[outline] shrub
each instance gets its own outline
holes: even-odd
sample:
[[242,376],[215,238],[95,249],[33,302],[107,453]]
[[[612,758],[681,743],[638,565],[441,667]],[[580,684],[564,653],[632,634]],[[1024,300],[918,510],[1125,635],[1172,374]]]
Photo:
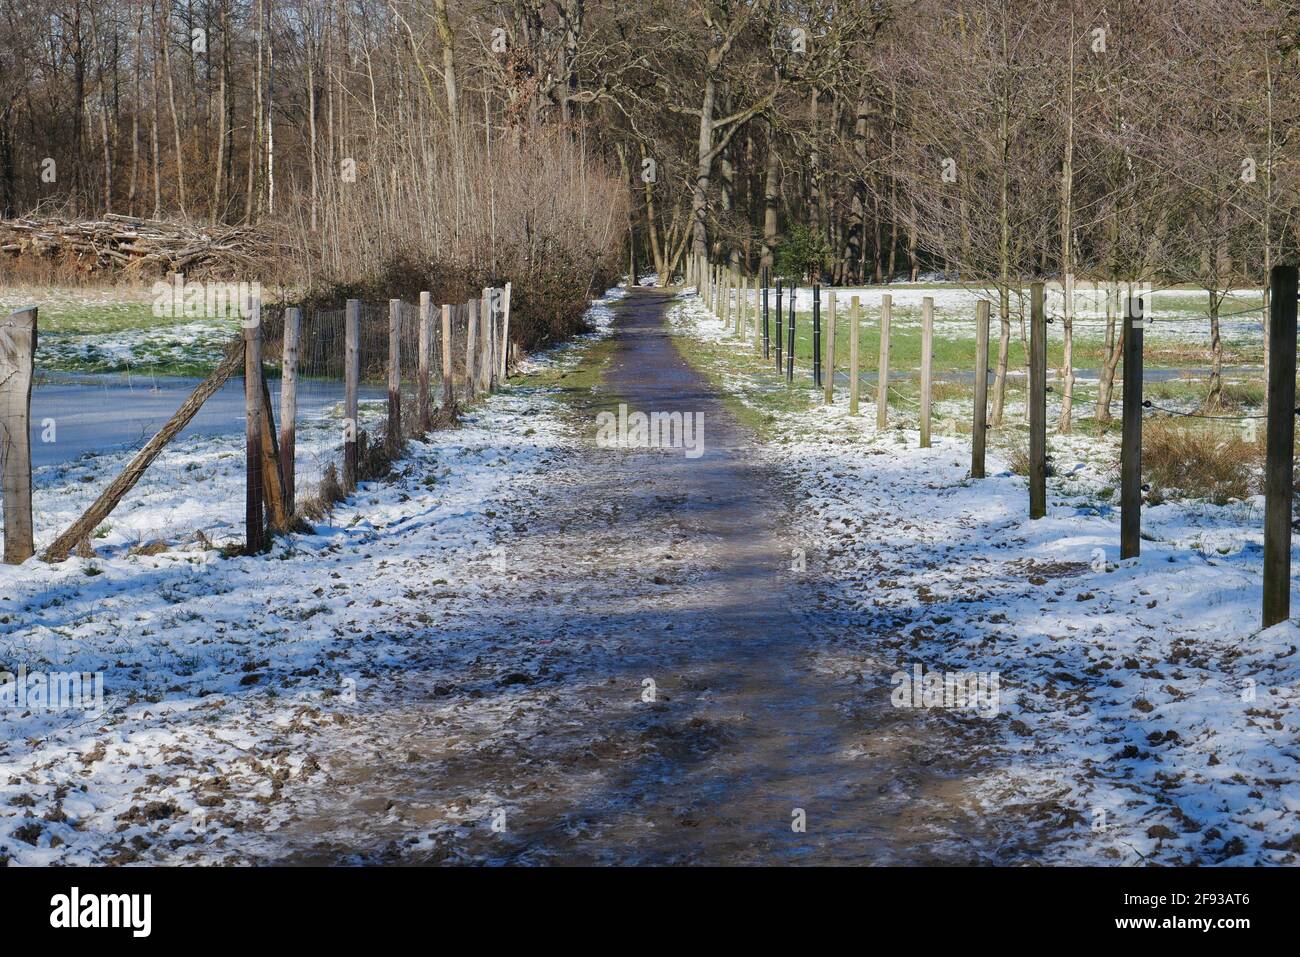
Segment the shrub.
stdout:
[[1258,442],[1248,442],[1239,434],[1211,423],[1158,419],[1143,423],[1142,462],[1144,478],[1150,488],[1148,499],[1154,504],[1178,496],[1207,499],[1218,505],[1234,499],[1243,499],[1257,491],[1259,469],[1262,464],[1262,445]]

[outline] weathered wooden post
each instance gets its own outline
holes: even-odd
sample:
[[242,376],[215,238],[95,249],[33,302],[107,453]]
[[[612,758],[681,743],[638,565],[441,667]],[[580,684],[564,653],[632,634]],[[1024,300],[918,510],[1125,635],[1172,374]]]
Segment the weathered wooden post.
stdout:
[[344,488],[349,492],[355,490],[358,478],[358,451],[357,446],[359,409],[358,405],[360,370],[360,300],[350,299],[346,301],[345,320],[345,358],[344,367],[345,388],[344,411]]
[[508,377],[510,341],[509,336],[509,325],[512,289],[512,283],[507,281],[503,289],[501,306],[502,314],[501,350],[500,357],[500,379],[503,383]]
[[977,301],[976,321],[976,349],[972,430],[971,474],[973,478],[985,478],[986,452],[988,362],[989,323],[990,305],[987,300]]
[[824,376],[825,404],[833,404],[835,366],[836,332],[836,303],[837,295],[833,290],[828,293],[827,310],[827,339]]
[[1030,519],[1037,519],[1046,516],[1046,335],[1045,288],[1042,282],[1031,283],[1031,314],[1028,413],[1030,434],[1029,441],[1029,471]]
[[887,428],[888,406],[888,391],[890,352],[890,337],[892,317],[892,295],[886,294],[882,296],[880,320],[880,338],[877,395],[877,431]]
[[386,440],[390,454],[400,449],[402,436],[401,425],[401,402],[400,385],[401,377],[400,354],[401,316],[402,304],[401,299],[389,299],[387,381],[387,421]]
[[452,354],[451,348],[452,338],[451,305],[444,303],[441,307],[441,351],[443,386],[443,405],[444,409],[451,407],[454,402],[454,388]]
[[859,413],[860,377],[859,351],[860,347],[860,300],[859,296],[852,296],[850,303],[850,353],[849,414],[855,416]]
[[475,395],[477,390],[476,340],[478,332],[479,318],[479,301],[476,299],[468,301],[465,305],[467,312],[467,335],[465,373],[465,394],[468,399],[472,399]]
[[2,484],[4,536],[4,563],[20,565],[34,554],[34,531],[32,509],[32,475],[30,437],[30,405],[37,334],[38,309],[33,306],[12,313],[0,322],[0,456],[3,462]]
[[920,448],[931,448],[931,413],[933,334],[933,305],[934,301],[932,297],[924,297],[922,304],[922,336],[920,386]]
[[765,360],[770,360],[771,356],[770,343],[770,327],[769,294],[770,272],[769,267],[762,267],[762,330],[763,356]]
[[287,514],[291,517],[295,509],[297,376],[300,352],[301,308],[289,307],[285,309],[281,367],[279,459]]
[[733,282],[732,271],[729,266],[723,266],[723,275],[721,321],[725,330],[729,326],[731,317],[731,311],[732,289]]
[[778,276],[776,283],[775,303],[776,307],[775,314],[776,321],[775,326],[776,335],[775,348],[776,368],[779,375],[782,371],[783,361],[783,290],[782,279]]
[[1263,626],[1267,627],[1289,619],[1290,597],[1291,520],[1292,513],[1297,315],[1297,268],[1293,266],[1276,266],[1271,269],[1269,301],[1269,380],[1265,481],[1265,521],[1263,604]]
[[1120,466],[1121,517],[1120,522],[1121,538],[1120,559],[1139,557],[1140,551],[1142,411],[1143,407],[1143,361],[1144,305],[1143,300],[1129,296],[1126,301],[1123,331],[1124,338],[1123,351],[1124,372]]
[[417,412],[420,432],[427,432],[431,426],[430,394],[431,380],[431,357],[433,333],[433,325],[431,295],[428,291],[421,291],[419,301]]
[[495,306],[494,302],[495,292],[492,287],[486,287],[481,290],[480,305],[480,334],[481,346],[479,370],[480,381],[479,385],[480,391],[490,393],[494,389],[493,372],[494,346],[496,339]]
[[244,325],[245,347],[246,463],[246,552],[255,555],[264,548],[263,485],[262,349],[261,301],[255,298],[252,302],[252,316],[245,319]]
[[825,361],[822,351],[822,341],[820,311],[820,286],[817,282],[812,287],[812,352],[811,363],[813,374],[813,388],[820,388],[822,384],[822,368]]
[[786,373],[788,382],[793,382],[794,367],[796,355],[796,298],[797,286],[790,289],[787,335],[787,350]]

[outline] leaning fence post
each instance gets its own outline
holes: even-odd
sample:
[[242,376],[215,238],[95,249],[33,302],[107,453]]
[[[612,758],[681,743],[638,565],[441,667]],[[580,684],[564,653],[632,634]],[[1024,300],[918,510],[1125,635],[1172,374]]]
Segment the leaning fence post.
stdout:
[[877,431],[884,430],[887,426],[889,366],[890,362],[890,340],[892,317],[892,295],[884,294],[881,302],[880,325],[880,340],[877,393]]
[[828,293],[827,310],[827,339],[824,376],[825,404],[833,404],[835,366],[836,332],[836,294],[833,290]]
[[813,382],[814,388],[820,388],[822,383],[822,367],[825,360],[822,353],[822,341],[820,315],[820,286],[817,282],[812,285],[812,358]]
[[262,456],[262,366],[261,303],[259,299],[252,299],[253,317],[245,323],[246,480],[246,550],[250,555],[262,551],[264,543]]
[[986,452],[989,320],[989,301],[981,299],[977,302],[976,315],[976,350],[972,430],[971,473],[972,478],[985,478]]
[[934,301],[932,297],[924,297],[922,304],[922,332],[920,386],[920,447],[928,449],[931,445],[931,409],[933,346],[933,305]]
[[1120,555],[1122,559],[1137,557],[1140,553],[1141,495],[1141,456],[1142,434],[1144,305],[1143,300],[1129,296],[1126,301],[1123,331],[1123,351],[1124,373],[1120,467],[1121,516],[1120,523],[1121,536]]
[[1028,413],[1030,434],[1029,441],[1029,469],[1030,519],[1037,519],[1046,516],[1046,337],[1045,288],[1042,282],[1031,283],[1031,315]]
[[297,377],[300,345],[301,308],[289,307],[285,309],[281,367],[280,406],[280,432],[279,449],[282,480],[287,515],[292,518],[295,508],[295,490],[296,472],[295,465],[296,443]]
[[859,380],[860,300],[859,296],[852,296],[850,303],[850,365],[849,414],[857,416],[859,408],[860,384]]
[[1297,317],[1297,268],[1293,266],[1274,266],[1271,272],[1269,302],[1269,380],[1265,483],[1263,626],[1268,627],[1289,618],[1290,598],[1291,520],[1292,513]]
[[344,487],[349,492],[355,490],[358,478],[358,453],[357,444],[359,424],[358,396],[360,372],[360,300],[350,299],[346,301],[345,320],[345,354],[344,373],[345,383],[344,416]]
[[3,483],[4,563],[19,565],[34,554],[34,534],[32,510],[32,475],[30,441],[30,404],[37,336],[38,308],[30,307],[11,314],[0,323],[0,455],[3,461]]

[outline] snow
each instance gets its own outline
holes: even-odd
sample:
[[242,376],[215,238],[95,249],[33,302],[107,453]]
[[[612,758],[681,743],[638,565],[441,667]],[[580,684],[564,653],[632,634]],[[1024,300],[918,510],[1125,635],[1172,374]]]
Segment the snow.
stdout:
[[[325,773],[302,744],[338,733],[384,706],[385,680],[417,657],[435,655],[469,610],[489,606],[488,591],[499,582],[503,540],[510,523],[567,453],[568,436],[549,399],[506,391],[469,410],[461,428],[433,433],[426,442],[413,442],[390,482],[364,484],[311,533],[277,539],[268,555],[228,558],[196,541],[149,556],[124,547],[135,534],[199,518],[208,495],[232,493],[243,482],[212,463],[225,455],[240,462],[241,436],[196,440],[179,454],[214,470],[201,502],[180,482],[160,482],[118,516],[95,558],[0,567],[0,670],[104,672],[104,711],[8,709],[0,743],[0,862],[29,865],[153,862],[244,862],[264,859],[282,845],[262,838],[294,820],[287,791],[321,784]],[[69,471],[65,485],[45,484],[44,512],[80,507],[81,474]],[[507,702],[481,710],[485,734],[520,718]],[[589,313],[597,337],[608,333],[613,289]],[[566,345],[529,361],[532,366],[572,363],[572,349]],[[446,660],[447,673],[464,672],[470,662]]]
[[[1051,436],[1050,453],[1059,477],[1048,480],[1048,517],[1029,521],[1027,485],[990,449],[986,480],[969,478],[969,438],[936,434],[931,449],[920,449],[914,414],[878,433],[871,399],[857,418],[848,416],[846,389],[833,404],[799,412],[771,411],[775,434],[762,453],[798,486],[797,530],[808,546],[808,564],[846,625],[843,640],[822,650],[821,667],[837,676],[873,675],[876,694],[889,695],[891,673],[921,662],[927,671],[991,672],[1001,677],[1001,705],[996,719],[952,713],[953,720],[991,723],[1006,756],[979,784],[984,813],[1015,816],[1038,805],[1047,863],[1296,863],[1300,838],[1296,704],[1300,701],[1300,630],[1292,621],[1261,631],[1262,498],[1220,506],[1173,501],[1144,509],[1142,556],[1120,561],[1117,504],[1112,494],[1118,454],[1114,440]],[[771,375],[746,372],[740,358],[752,352],[690,296],[683,296],[669,314],[677,332],[735,352],[724,373],[731,387]],[[957,402],[946,411],[967,418],[970,409]]]

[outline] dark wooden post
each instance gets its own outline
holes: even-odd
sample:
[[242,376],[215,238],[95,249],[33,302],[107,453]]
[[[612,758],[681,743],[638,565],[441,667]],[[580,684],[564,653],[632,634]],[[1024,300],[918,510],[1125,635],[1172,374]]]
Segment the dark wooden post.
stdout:
[[824,376],[824,402],[830,405],[833,401],[834,386],[836,339],[837,323],[836,294],[833,290],[828,294],[827,329],[827,335]]
[[796,298],[797,286],[790,289],[787,337],[787,381],[793,383],[796,346]]
[[246,413],[246,550],[250,555],[260,552],[264,546],[263,489],[262,467],[263,463],[262,432],[263,423],[261,309],[260,300],[253,299],[253,316],[245,320],[245,391]]
[[350,299],[346,301],[345,322],[345,351],[344,372],[345,386],[344,409],[344,486],[348,493],[356,489],[358,476],[358,451],[357,446],[359,410],[358,406],[360,367],[359,340],[360,334],[360,300]]
[[981,300],[977,303],[976,326],[976,350],[972,430],[972,455],[971,474],[973,478],[985,478],[986,453],[989,323],[990,305],[987,300]]
[[402,433],[401,423],[400,368],[400,340],[402,303],[400,299],[389,299],[389,308],[387,396],[388,415],[387,420],[387,440],[390,453],[400,448]]
[[1129,296],[1126,300],[1124,317],[1122,431],[1120,464],[1121,518],[1120,559],[1138,557],[1140,552],[1141,496],[1141,457],[1142,435],[1144,303],[1141,299]]
[[919,424],[919,445],[923,448],[931,447],[932,368],[933,362],[933,305],[934,301],[932,297],[924,297],[922,305],[922,337],[920,383]]
[[1293,266],[1274,266],[1270,275],[1269,324],[1268,414],[1265,479],[1263,626],[1267,627],[1289,619],[1290,597],[1291,520],[1292,513],[1297,319],[1297,268]]
[[770,280],[770,271],[768,267],[762,267],[762,322],[763,356],[765,360],[770,360],[771,355],[770,346],[769,286]]
[[822,366],[825,360],[822,353],[822,344],[820,316],[820,284],[814,283],[812,289],[812,340],[813,344],[812,363],[814,387],[819,389],[822,384]]
[[297,400],[296,391],[300,346],[301,310],[297,307],[289,307],[285,310],[281,368],[279,457],[284,495],[285,510],[291,518],[295,509],[295,494],[296,416]]
[[4,540],[4,563],[21,564],[34,554],[34,531],[32,509],[32,474],[30,440],[30,405],[37,334],[38,309],[30,307],[13,313],[0,322],[0,464],[3,468],[2,481]]
[[1045,287],[1041,281],[1031,284],[1030,364],[1029,375],[1029,469],[1030,519],[1037,519],[1046,516],[1046,336]]

